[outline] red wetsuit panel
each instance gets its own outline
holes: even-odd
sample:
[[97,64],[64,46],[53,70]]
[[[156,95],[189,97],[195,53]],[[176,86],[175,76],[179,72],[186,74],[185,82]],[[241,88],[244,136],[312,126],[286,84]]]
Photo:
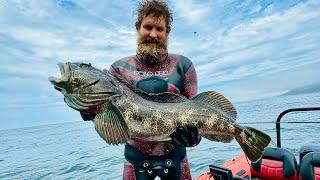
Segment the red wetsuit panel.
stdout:
[[314,172],[315,180],[320,180],[320,167],[314,167]]
[[185,75],[183,83],[184,83],[182,88],[182,94],[188,98],[188,99],[192,97],[197,94],[197,78],[194,66],[192,65],[191,65]]

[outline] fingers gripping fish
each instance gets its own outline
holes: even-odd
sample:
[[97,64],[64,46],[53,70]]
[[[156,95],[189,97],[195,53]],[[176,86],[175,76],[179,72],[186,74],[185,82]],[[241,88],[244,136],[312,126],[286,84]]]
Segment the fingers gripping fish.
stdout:
[[218,93],[211,91],[201,93],[191,99],[187,99],[182,96],[170,93],[153,94],[149,94],[136,90],[120,77],[116,77],[106,70],[103,71],[93,67],[89,64],[81,63],[69,63],[59,64],[61,74],[60,78],[49,77],[49,81],[53,84],[55,89],[61,91],[68,106],[79,111],[89,112],[93,112],[97,114],[94,119],[95,128],[99,135],[109,144],[118,144],[123,143],[130,138],[137,138],[154,141],[165,141],[170,140],[170,134],[176,131],[177,127],[192,123],[197,127],[201,136],[210,140],[227,143],[231,142],[235,138],[245,153],[251,161],[255,161],[260,158],[264,149],[270,142],[270,137],[264,133],[253,128],[240,126],[235,122],[237,113],[233,105],[224,97]]

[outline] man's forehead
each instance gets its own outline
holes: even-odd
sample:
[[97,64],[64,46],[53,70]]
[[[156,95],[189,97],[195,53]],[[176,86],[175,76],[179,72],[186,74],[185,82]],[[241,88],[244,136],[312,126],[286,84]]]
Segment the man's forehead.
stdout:
[[166,22],[164,17],[162,16],[157,17],[153,15],[147,15],[149,16],[145,16],[143,19],[144,24],[145,23],[146,23],[150,24],[148,23],[160,25],[165,25],[165,21]]

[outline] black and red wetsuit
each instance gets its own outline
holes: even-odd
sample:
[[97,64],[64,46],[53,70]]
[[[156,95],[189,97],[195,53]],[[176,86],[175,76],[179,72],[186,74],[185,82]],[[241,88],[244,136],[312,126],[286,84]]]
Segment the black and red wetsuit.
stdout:
[[[194,66],[188,58],[180,55],[164,53],[159,62],[151,67],[146,65],[139,54],[123,58],[112,64],[109,71],[114,74],[121,75],[124,79],[135,87],[139,88],[138,84],[144,80],[154,77],[165,81],[166,85],[164,91],[183,95],[188,98],[193,97],[197,92],[197,78]],[[130,147],[146,156],[162,156],[168,154],[176,149],[176,146],[170,142],[165,142],[143,141],[135,139],[131,139],[126,142]],[[189,164],[186,156],[181,158],[180,164],[181,174],[180,179],[191,179]],[[131,180],[136,179],[133,165],[130,163],[125,163],[124,170],[123,179]],[[182,148],[185,152],[185,147]]]

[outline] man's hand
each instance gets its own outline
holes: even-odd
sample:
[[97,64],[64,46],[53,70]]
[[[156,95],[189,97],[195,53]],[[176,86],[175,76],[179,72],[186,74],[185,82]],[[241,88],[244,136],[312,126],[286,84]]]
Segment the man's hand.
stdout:
[[172,133],[170,136],[172,139],[173,143],[174,143],[180,146],[187,147],[193,147],[197,145],[198,145],[201,140],[201,136],[199,136],[197,127],[194,124],[190,123],[186,125],[186,126],[177,128],[176,132]]

